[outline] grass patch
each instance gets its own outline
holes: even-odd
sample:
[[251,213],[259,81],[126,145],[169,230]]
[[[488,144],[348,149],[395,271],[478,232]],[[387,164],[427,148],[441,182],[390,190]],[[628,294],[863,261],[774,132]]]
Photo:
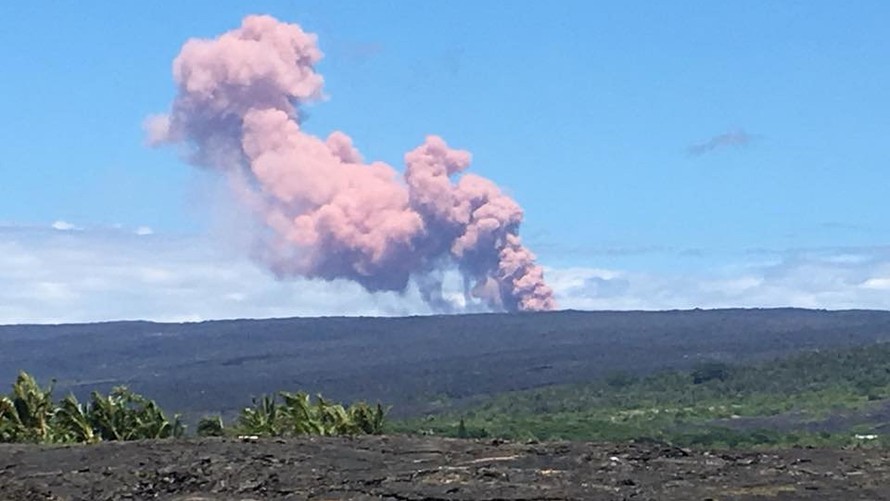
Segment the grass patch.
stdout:
[[[665,371],[646,377],[617,373],[588,384],[555,386],[492,396],[468,408],[446,407],[442,411],[420,418],[392,422],[389,431],[463,437],[493,437],[546,440],[554,439],[606,441],[652,438],[682,445],[716,447],[887,445],[883,436],[866,443],[853,435],[872,429],[881,422],[857,423],[848,428],[816,432],[806,425],[835,415],[861,413],[890,399],[890,345],[879,344],[849,349],[814,351],[787,358],[752,365],[733,365],[716,362],[704,363],[690,371]],[[754,429],[734,426],[734,420],[741,418],[769,418],[782,421],[783,425]]]

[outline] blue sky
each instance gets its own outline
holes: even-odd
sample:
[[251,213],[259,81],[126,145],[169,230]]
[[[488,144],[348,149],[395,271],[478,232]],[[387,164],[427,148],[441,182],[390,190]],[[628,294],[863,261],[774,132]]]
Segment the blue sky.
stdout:
[[[634,276],[650,285],[667,277],[744,278],[752,267],[819,259],[855,261],[863,273],[859,285],[878,277],[890,232],[883,195],[890,184],[890,66],[889,3],[881,1],[637,2],[220,2],[6,2],[0,9],[7,22],[0,34],[0,52],[5,69],[0,88],[4,118],[0,125],[0,243],[16,243],[21,253],[40,254],[53,238],[26,238],[60,220],[84,230],[78,235],[98,256],[112,229],[150,228],[155,239],[203,239],[218,230],[207,207],[207,182],[172,151],[146,149],[141,124],[148,114],[166,111],[174,93],[170,64],[187,37],[212,37],[237,26],[246,13],[267,13],[316,33],[325,58],[317,70],[325,76],[328,101],[310,106],[305,128],[323,135],[337,128],[350,134],[366,158],[384,160],[400,168],[402,155],[431,132],[474,154],[473,170],[502,184],[526,209],[523,237],[555,276],[575,268],[577,277]],[[630,284],[638,296],[628,303],[602,302],[603,292],[583,287],[567,304],[582,307],[671,307]],[[743,294],[733,300],[740,304],[884,307],[880,299],[799,301],[790,293],[758,302]],[[721,145],[695,156],[689,149],[734,131],[749,139],[744,145]],[[83,319],[157,316],[153,310],[96,311]],[[730,305],[705,296],[694,296],[676,306]],[[129,239],[133,255],[143,255],[145,240]],[[40,320],[35,314],[8,314],[7,321]]]

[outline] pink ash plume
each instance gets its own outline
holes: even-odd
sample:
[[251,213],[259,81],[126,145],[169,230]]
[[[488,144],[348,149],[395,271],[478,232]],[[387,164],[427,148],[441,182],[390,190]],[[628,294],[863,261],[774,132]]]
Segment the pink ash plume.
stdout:
[[404,180],[394,168],[382,162],[365,162],[346,134],[336,131],[324,140],[301,130],[299,105],[322,97],[323,78],[313,68],[322,57],[313,35],[268,16],[248,16],[239,28],[212,40],[189,39],[172,65],[178,93],[169,114],[150,117],[145,124],[151,144],[180,143],[187,146],[190,162],[225,173],[237,198],[262,225],[257,234],[255,257],[281,277],[299,276],[329,280],[341,278],[356,281],[370,291],[404,291],[413,279],[427,303],[442,311],[453,307],[442,296],[441,268],[455,264],[465,277],[465,294],[499,310],[554,310],[553,292],[546,284],[534,255],[522,245],[518,232],[523,216],[522,208],[488,179],[464,172],[472,160],[468,151],[451,149],[440,137],[430,136],[420,146],[406,154]]

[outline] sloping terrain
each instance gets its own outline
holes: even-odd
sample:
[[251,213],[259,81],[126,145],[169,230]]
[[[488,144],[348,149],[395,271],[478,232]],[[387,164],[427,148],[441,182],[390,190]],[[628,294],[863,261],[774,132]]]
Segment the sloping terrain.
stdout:
[[415,414],[429,408],[429,402],[442,398],[458,401],[478,395],[564,383],[587,381],[615,371],[645,373],[666,368],[687,368],[703,360],[742,361],[768,358],[808,349],[854,345],[890,340],[890,312],[781,309],[647,312],[562,312],[527,314],[492,314],[397,318],[309,318],[217,321],[180,324],[117,322],[90,324],[0,326],[0,381],[13,381],[18,370],[27,370],[42,380],[57,379],[57,394],[72,391],[82,399],[87,391],[125,384],[159,402],[164,408],[194,416],[211,412],[230,413],[249,403],[249,396],[285,389],[321,392],[335,400],[380,400],[394,406],[394,416]]
[[694,452],[657,443],[613,445],[574,443],[550,443],[530,444],[403,437],[396,436],[347,439],[326,438],[248,441],[222,440],[110,443],[88,446],[54,447],[0,445],[0,500],[97,500],[144,499],[209,500],[282,499],[305,500],[622,500],[626,499],[695,500],[777,499],[868,500],[890,499],[890,451],[798,449],[773,452]]

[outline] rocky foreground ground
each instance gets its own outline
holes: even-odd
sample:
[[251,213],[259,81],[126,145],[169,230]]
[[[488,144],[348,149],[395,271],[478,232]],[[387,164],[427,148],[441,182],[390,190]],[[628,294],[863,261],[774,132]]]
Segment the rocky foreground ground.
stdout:
[[890,499],[890,450],[869,449],[853,450],[794,449],[768,452],[690,451],[658,443],[609,444],[561,443],[518,443],[393,436],[389,437],[237,440],[213,439],[100,444],[91,446],[42,446],[0,445],[0,500],[98,500],[137,499],[214,500],[286,499],[303,500],[606,500],[635,499],[681,500],[784,499],[867,500]]

